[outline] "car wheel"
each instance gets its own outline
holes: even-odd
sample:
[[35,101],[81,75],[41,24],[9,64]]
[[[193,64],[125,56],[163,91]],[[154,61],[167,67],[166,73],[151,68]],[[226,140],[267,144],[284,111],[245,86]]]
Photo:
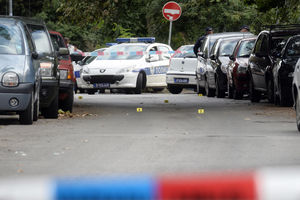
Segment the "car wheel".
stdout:
[[37,98],[34,104],[34,110],[33,121],[37,121],[39,116],[39,94],[37,94]]
[[34,105],[33,94],[32,92],[28,106],[25,111],[20,112],[19,120],[21,124],[31,125],[33,123],[34,111]]
[[288,90],[282,88],[280,84],[279,87],[279,105],[282,106],[286,106],[288,107],[293,105],[293,101],[292,98],[289,98],[288,91]]
[[208,98],[209,97],[214,97],[215,95],[215,91],[209,87],[209,84],[207,80],[205,82],[205,92]]
[[227,83],[228,97],[228,98],[232,99],[233,97],[234,85],[230,86],[229,80]]
[[142,93],[143,85],[143,77],[142,73],[139,73],[137,78],[136,87],[134,90],[134,93],[137,94],[141,94]]
[[300,100],[298,98],[298,94],[295,99],[296,99],[296,122],[299,133],[300,131]]
[[235,100],[239,100],[243,98],[243,92],[239,90],[235,89],[233,91],[233,97]]
[[57,119],[58,117],[58,94],[53,100],[48,108],[44,108],[42,112],[43,116],[46,118]]
[[72,112],[73,105],[74,99],[74,94],[73,89],[69,89],[67,92],[67,98],[61,102],[61,106],[60,106],[63,111],[67,111]]
[[173,85],[168,84],[167,88],[170,93],[174,94],[178,94],[182,92],[183,88],[179,86]]
[[272,80],[268,80],[267,83],[267,95],[269,103],[274,103],[274,84]]
[[215,91],[217,98],[224,98],[225,96],[225,92],[223,89],[222,91],[219,84],[219,80],[217,76],[216,79],[216,84],[215,82],[216,86],[216,93]]
[[278,91],[276,86],[274,85],[276,84],[273,84],[274,88],[273,89],[274,93],[273,98],[274,96],[274,103],[275,105],[279,105],[280,103],[279,96],[277,95]]
[[250,77],[249,86],[249,97],[252,103],[253,102],[259,102],[261,97],[261,93],[259,91],[255,90],[253,83],[253,79],[251,78]]

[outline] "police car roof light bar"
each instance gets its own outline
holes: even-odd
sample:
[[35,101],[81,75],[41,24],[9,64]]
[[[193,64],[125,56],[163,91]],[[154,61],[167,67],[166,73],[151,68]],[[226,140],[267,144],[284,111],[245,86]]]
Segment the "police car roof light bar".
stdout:
[[137,38],[118,38],[117,37],[116,42],[121,43],[133,43],[138,42],[147,43],[151,43],[155,42],[155,37],[139,37]]

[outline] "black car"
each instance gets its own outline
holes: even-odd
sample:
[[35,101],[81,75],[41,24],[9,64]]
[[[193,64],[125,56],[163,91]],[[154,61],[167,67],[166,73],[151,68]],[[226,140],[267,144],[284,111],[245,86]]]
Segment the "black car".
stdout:
[[30,32],[36,47],[37,52],[39,55],[40,64],[42,80],[40,94],[40,108],[42,115],[46,118],[58,118],[58,105],[59,89],[59,85],[60,75],[58,69],[58,55],[65,55],[67,52],[63,49],[60,48],[58,52],[54,49],[51,39],[50,35],[44,21],[36,19],[21,17],[17,17],[22,19],[26,24]]
[[273,69],[274,87],[274,100],[275,104],[278,104],[282,106],[292,106],[293,104],[292,91],[292,84],[294,72],[294,69],[297,62],[300,57],[300,35],[298,35],[290,38],[289,38],[284,47],[281,53],[278,57],[275,64]]
[[224,98],[225,96],[225,92],[227,92],[227,70],[228,64],[230,60],[229,58],[232,54],[236,45],[240,39],[244,38],[240,36],[236,36],[236,37],[225,38],[221,38],[216,41],[211,51],[211,55],[210,57],[211,61],[211,65],[214,70],[215,74],[215,76],[216,96],[219,98]]
[[257,39],[253,50],[250,56],[249,61],[248,67],[250,78],[249,84],[249,88],[250,98],[251,102],[259,102],[263,94],[267,95],[269,102],[274,102],[274,94],[273,67],[275,63],[276,58],[281,52],[285,44],[289,37],[296,35],[300,33],[300,25],[273,25],[268,27],[268,30],[264,30],[259,34]]

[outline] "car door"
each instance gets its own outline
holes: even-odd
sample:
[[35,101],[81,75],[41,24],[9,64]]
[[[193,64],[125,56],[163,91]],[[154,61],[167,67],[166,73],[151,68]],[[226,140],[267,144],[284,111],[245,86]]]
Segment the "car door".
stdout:
[[261,34],[257,40],[255,45],[254,50],[249,59],[249,65],[251,72],[253,80],[254,86],[256,89],[265,90],[266,86],[265,79],[265,72],[267,67],[270,63],[269,64],[268,49],[268,43],[269,37],[265,34]]

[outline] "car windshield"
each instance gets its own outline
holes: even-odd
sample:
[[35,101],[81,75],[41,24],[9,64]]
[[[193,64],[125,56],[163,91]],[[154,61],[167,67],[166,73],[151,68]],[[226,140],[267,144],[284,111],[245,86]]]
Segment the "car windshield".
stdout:
[[105,51],[105,54],[97,57],[97,60],[134,60],[139,59],[143,57],[143,53],[140,53],[145,51],[147,46],[145,45],[137,45],[119,44],[121,45],[116,45],[109,48]]
[[0,54],[10,54],[19,55],[24,54],[24,46],[21,32],[19,28],[17,26],[9,24],[0,24]]
[[45,30],[43,27],[44,26],[30,25],[31,30],[32,32],[32,36],[38,53],[43,53],[50,54],[51,52],[51,48],[46,31]]
[[229,41],[225,41],[221,42],[219,49],[219,56],[228,56],[232,55],[234,49],[238,41],[239,40],[227,40]]
[[196,57],[193,51],[193,45],[190,45],[186,46],[182,46],[175,52],[180,51],[177,53],[174,53],[176,54],[172,57],[175,58],[182,58],[187,57],[192,58],[196,58]]
[[237,57],[249,57],[253,48],[254,48],[255,40],[248,40],[241,42],[237,55]]
[[299,57],[300,55],[300,37],[299,37],[295,39],[291,42],[289,44],[287,48],[287,56],[292,56]]

